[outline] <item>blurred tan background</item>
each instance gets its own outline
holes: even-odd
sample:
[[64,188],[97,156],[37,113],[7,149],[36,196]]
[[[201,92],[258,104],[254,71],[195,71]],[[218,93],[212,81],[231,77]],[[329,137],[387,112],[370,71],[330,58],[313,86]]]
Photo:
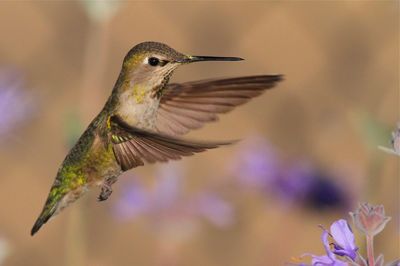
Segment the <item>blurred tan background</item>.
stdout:
[[[282,265],[305,252],[323,254],[318,223],[328,227],[333,221],[343,217],[361,201],[383,204],[392,220],[376,240],[376,251],[384,253],[387,262],[399,256],[399,158],[378,151],[376,145],[388,145],[391,131],[399,120],[399,7],[398,1],[374,1],[218,2],[118,2],[111,3],[2,1],[0,5],[0,72],[13,74],[16,98],[2,100],[0,162],[2,172],[0,180],[0,237],[5,245],[3,265],[181,265],[240,266]],[[42,207],[57,170],[70,146],[100,109],[109,95],[119,72],[123,57],[132,46],[146,40],[162,41],[184,53],[198,55],[240,56],[247,60],[237,63],[202,63],[186,66],[177,70],[172,80],[178,82],[205,78],[274,73],[285,74],[285,80],[279,86],[202,129],[188,135],[194,139],[245,139],[238,145],[208,152],[173,164],[174,170],[158,165],[141,167],[120,178],[110,199],[103,203],[96,202],[98,191],[92,191],[43,227],[33,238],[28,233]],[[230,168],[241,167],[240,153],[250,138],[266,141],[276,150],[280,160],[292,163],[303,158],[325,173],[333,173],[333,181],[346,196],[349,204],[336,208],[313,208],[308,205],[284,204],[274,195],[238,184]],[[121,200],[124,189],[135,183],[156,198],[164,187],[159,185],[160,172],[174,173],[182,171],[172,185],[178,187],[179,193],[166,208],[139,206],[138,214],[122,220],[112,211]],[[208,210],[218,203],[205,201],[206,211],[212,213],[210,221],[189,211],[193,206],[186,204],[203,192],[211,191],[220,198],[221,208]],[[363,253],[363,238],[357,239]],[[227,214],[218,222],[220,212]]]

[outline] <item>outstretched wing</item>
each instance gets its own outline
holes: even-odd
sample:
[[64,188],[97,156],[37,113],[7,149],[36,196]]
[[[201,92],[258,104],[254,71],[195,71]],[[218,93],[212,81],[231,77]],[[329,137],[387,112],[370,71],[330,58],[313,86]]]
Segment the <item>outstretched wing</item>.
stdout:
[[169,136],[148,131],[127,125],[119,116],[112,116],[110,119],[111,130],[109,135],[115,156],[123,171],[142,165],[145,163],[165,162],[171,160],[178,160],[185,156],[189,156],[206,150],[216,148],[222,145],[226,145],[233,142],[200,142],[185,140]]
[[184,134],[193,129],[201,128],[206,122],[216,121],[218,118],[217,114],[225,113],[231,110],[236,106],[240,105],[261,94],[267,89],[274,87],[276,83],[282,80],[282,75],[263,75],[259,76],[253,76],[224,79],[199,81],[180,84],[169,84],[164,90],[161,98],[156,121],[156,131],[171,135],[179,135]]

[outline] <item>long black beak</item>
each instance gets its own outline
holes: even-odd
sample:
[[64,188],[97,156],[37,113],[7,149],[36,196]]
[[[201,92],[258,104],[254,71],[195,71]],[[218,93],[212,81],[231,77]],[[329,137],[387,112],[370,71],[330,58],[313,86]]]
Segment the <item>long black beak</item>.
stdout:
[[205,61],[239,61],[244,60],[244,59],[237,57],[225,57],[207,56],[188,56],[181,61],[179,62],[184,63],[200,62]]

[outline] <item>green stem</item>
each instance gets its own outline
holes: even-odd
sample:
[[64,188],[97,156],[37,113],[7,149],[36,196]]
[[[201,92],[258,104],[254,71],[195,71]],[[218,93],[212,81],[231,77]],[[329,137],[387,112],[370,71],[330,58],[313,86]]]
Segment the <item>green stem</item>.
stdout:
[[85,230],[86,228],[85,217],[83,209],[87,208],[86,204],[82,204],[82,201],[86,201],[85,197],[81,199],[81,203],[75,206],[71,209],[67,226],[66,233],[66,248],[65,266],[83,266],[87,265],[86,248],[87,247]]

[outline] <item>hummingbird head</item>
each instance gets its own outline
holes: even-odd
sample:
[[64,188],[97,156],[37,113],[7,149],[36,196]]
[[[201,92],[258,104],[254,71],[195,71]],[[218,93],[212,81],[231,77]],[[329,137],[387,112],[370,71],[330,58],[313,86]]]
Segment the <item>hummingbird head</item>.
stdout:
[[137,85],[140,84],[150,88],[163,88],[168,81],[174,70],[180,65],[194,62],[209,61],[239,61],[244,59],[233,57],[196,56],[186,55],[181,53],[162,43],[156,42],[143,42],[133,47],[124,58],[123,71],[127,76],[126,76],[132,83]]

